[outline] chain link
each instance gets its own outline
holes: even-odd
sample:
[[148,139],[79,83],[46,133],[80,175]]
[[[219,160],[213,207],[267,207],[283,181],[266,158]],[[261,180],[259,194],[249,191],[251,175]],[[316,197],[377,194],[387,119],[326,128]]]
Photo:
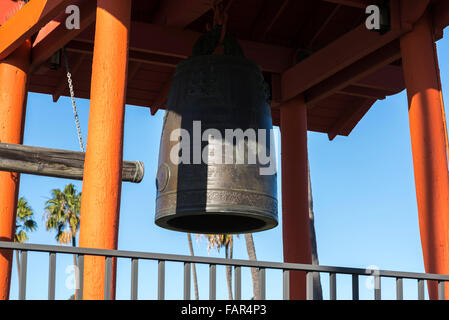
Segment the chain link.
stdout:
[[81,151],[85,152],[80,125],[79,120],[76,103],[75,98],[74,90],[70,72],[68,58],[64,47],[64,54],[66,70],[67,74],[67,78],[70,94],[74,116],[76,128],[77,129],[78,139]]

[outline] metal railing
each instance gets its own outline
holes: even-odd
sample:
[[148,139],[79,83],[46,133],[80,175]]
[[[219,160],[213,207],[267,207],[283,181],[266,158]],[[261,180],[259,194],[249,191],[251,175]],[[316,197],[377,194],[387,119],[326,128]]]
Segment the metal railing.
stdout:
[[189,300],[191,296],[191,264],[204,264],[209,265],[209,299],[216,300],[216,266],[234,266],[234,297],[237,301],[241,299],[242,286],[241,267],[257,268],[259,277],[259,296],[262,301],[266,299],[266,269],[283,270],[283,299],[289,300],[290,288],[290,273],[296,271],[302,271],[306,273],[307,300],[312,300],[314,296],[313,287],[313,279],[314,273],[329,274],[329,297],[332,301],[337,299],[337,285],[336,278],[337,274],[352,275],[352,300],[359,300],[359,276],[373,276],[375,281],[374,299],[381,300],[381,278],[392,278],[396,280],[396,299],[403,300],[403,279],[413,279],[417,281],[418,300],[425,300],[425,281],[438,281],[438,299],[443,300],[445,296],[445,282],[449,282],[449,276],[436,274],[405,272],[339,267],[286,263],[202,257],[196,257],[181,255],[163,254],[129,251],[82,248],[49,245],[23,244],[11,242],[0,242],[0,249],[13,250],[19,250],[21,263],[19,274],[19,299],[26,299],[27,256],[28,252],[41,252],[49,254],[48,300],[55,300],[56,254],[68,254],[77,255],[78,259],[79,279],[80,286],[77,290],[77,299],[83,299],[84,256],[105,256],[105,275],[104,298],[109,300],[111,296],[112,258],[125,258],[131,260],[131,289],[130,298],[135,301],[138,297],[138,260],[152,260],[158,262],[158,275],[157,298],[161,300],[165,299],[165,262],[179,262],[184,263],[184,282],[183,291],[185,300]]

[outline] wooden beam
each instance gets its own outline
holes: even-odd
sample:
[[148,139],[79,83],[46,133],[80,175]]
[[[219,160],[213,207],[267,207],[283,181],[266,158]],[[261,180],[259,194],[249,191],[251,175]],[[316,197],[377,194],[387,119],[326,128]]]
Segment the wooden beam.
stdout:
[[445,0],[438,0],[440,1],[433,5],[433,23],[434,31],[437,35],[437,38],[441,38],[443,35],[443,29],[447,26],[449,25],[449,1]]
[[390,95],[397,93],[401,91],[405,88],[405,84],[402,66],[398,65],[388,65],[376,71],[354,83],[358,86],[363,87],[370,88],[383,91],[390,92]]
[[351,7],[357,8],[364,9],[369,5],[368,1],[364,0],[321,0],[325,2],[333,3],[346,6]]
[[371,54],[355,63],[349,67],[339,72],[317,85],[307,90],[305,94],[305,99],[308,106],[311,107],[317,102],[335,93],[353,83],[365,77],[371,73],[401,58],[399,42],[395,41],[377,50]]
[[[130,46],[130,50],[136,55],[131,59],[141,59],[142,63],[147,61],[144,59],[155,59],[163,65],[177,64],[181,60],[191,56],[193,46],[202,33],[182,29],[138,22],[131,23]],[[259,64],[263,71],[277,73],[281,73],[290,67],[292,59],[294,53],[294,49],[252,41],[238,40],[247,58],[252,60]],[[92,44],[93,40],[92,34],[88,32],[83,32],[74,40]],[[155,55],[144,56],[145,52],[146,53]],[[161,57],[165,57],[163,61],[159,61]]]
[[129,64],[128,77],[128,83],[133,80],[135,76],[138,72],[140,68],[142,65],[143,64],[139,62],[135,62],[137,63]]
[[[36,175],[63,178],[68,179],[83,180],[84,162],[85,154],[80,152],[65,150],[45,148],[5,143],[0,143],[0,170],[3,171],[23,173]],[[132,161],[123,161],[122,181],[138,183],[143,179],[144,173],[143,163],[140,161],[130,162]]]
[[[304,92],[314,86],[366,56],[379,49],[396,39],[409,30],[395,28],[383,35],[376,32],[369,31],[364,23],[342,36],[330,44],[296,65],[282,73],[282,95],[283,101],[289,100]],[[394,6],[392,9],[392,20],[399,20],[399,14]]]
[[312,48],[314,42],[326,27],[336,14],[339,10],[342,7],[340,6],[342,5],[338,4],[329,15],[326,19],[321,25],[310,40],[307,45],[307,48]]
[[278,20],[281,15],[287,7],[290,1],[288,0],[281,0],[279,1],[271,1],[265,2],[264,6],[260,6],[260,12],[257,17],[257,18],[253,24],[252,31],[252,39],[258,41],[266,40],[266,36]]
[[168,95],[170,90],[171,84],[173,77],[174,74],[172,73],[169,78],[163,85],[158,95],[154,100],[151,107],[152,107],[151,112],[153,116],[157,111],[159,108],[164,107],[167,101]]
[[191,0],[187,1],[183,0],[162,0],[158,11],[152,20],[152,23],[161,25],[165,25],[179,27],[183,28],[200,17],[209,10],[212,9],[212,2],[209,0]]
[[358,122],[366,113],[371,107],[375,100],[367,100],[362,106],[358,106],[354,108],[348,108],[345,112],[332,126],[328,132],[328,138],[332,141],[339,133],[340,135],[342,130],[346,130],[348,135],[354,127]]
[[79,0],[74,3],[80,7],[80,29],[76,29],[68,30],[65,25],[65,20],[68,15],[64,12],[44,26],[39,32],[36,39],[33,44],[32,55],[32,68],[35,68],[48,59],[58,50],[64,46],[94,22],[96,10],[96,1],[86,0]]
[[272,99],[271,106],[272,108],[280,106],[281,102],[281,78],[279,74],[273,74],[272,72],[271,77],[271,101]]
[[0,60],[4,59],[12,52],[22,44],[25,40],[29,38],[52,19],[65,9],[73,0],[32,0],[25,5],[14,15],[3,24],[0,27]]
[[[150,64],[170,67],[175,68],[177,64],[183,60],[182,58],[159,54],[129,49],[129,61]],[[93,42],[87,42],[76,40],[74,40],[67,44],[66,49],[69,52],[73,52],[91,55],[93,54]]]
[[351,85],[347,87],[339,90],[337,93],[345,95],[378,100],[379,99],[383,99],[388,95],[393,94],[389,91],[387,91],[370,88],[358,86],[356,85]]
[[[175,28],[158,26],[136,22],[132,24],[132,28],[133,32],[130,39],[130,47],[138,50],[172,56],[186,58],[191,55],[193,46],[197,40],[201,35],[201,33]],[[240,40],[239,42],[246,56],[260,65],[264,71],[280,73],[287,69],[291,64],[291,60],[294,50],[289,48],[257,42]]]

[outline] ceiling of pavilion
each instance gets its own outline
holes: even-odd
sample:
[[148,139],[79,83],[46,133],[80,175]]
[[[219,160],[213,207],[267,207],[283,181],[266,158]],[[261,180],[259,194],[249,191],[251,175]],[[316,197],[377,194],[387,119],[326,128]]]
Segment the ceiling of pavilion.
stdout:
[[[423,1],[410,13],[400,8],[399,0],[391,0],[391,30],[383,35],[363,28],[367,16],[365,12],[367,0],[233,0],[228,11],[227,31],[238,38],[247,56],[260,64],[272,89],[272,115],[274,124],[279,124],[279,107],[281,103],[300,95],[308,102],[308,124],[309,130],[327,133],[331,139],[337,135],[348,135],[376,101],[404,90],[399,42],[399,36],[409,31],[411,26],[428,4],[437,15],[440,7],[447,8],[447,0]],[[189,56],[193,43],[213,20],[213,13],[209,0],[133,0],[128,75],[127,104],[151,108],[152,113],[164,107],[173,71],[177,63]],[[89,98],[95,19],[95,9],[90,0],[72,0],[81,7],[82,32],[71,36],[66,47],[77,97]],[[31,91],[53,95],[55,101],[61,96],[69,96],[64,67],[54,70],[50,69],[50,59],[34,63],[29,87]],[[50,32],[46,30],[42,28],[33,46],[34,57],[46,56],[42,54],[48,46]],[[444,26],[441,22],[435,30],[436,38],[441,37]],[[64,19],[64,11],[53,20]],[[229,0],[224,0],[225,7]],[[437,21],[447,21],[442,18]]]

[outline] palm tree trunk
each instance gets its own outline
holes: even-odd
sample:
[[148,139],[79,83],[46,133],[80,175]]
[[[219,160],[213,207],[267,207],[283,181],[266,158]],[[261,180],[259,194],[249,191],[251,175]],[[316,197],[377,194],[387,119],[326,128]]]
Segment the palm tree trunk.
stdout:
[[[248,233],[244,235],[245,238],[248,255],[249,260],[252,261],[257,261],[255,247],[253,237],[251,233]],[[257,268],[251,268],[251,273],[253,285],[253,299],[258,301],[259,297],[259,281],[258,272]]]
[[[226,275],[228,291],[229,300],[233,300],[232,287],[232,267],[230,266],[226,266]],[[232,243],[231,245],[227,244],[225,248],[225,253],[226,259],[231,259],[232,257]]]
[[[194,263],[192,263],[192,271],[194,284],[194,288],[195,300],[199,300],[198,282],[197,278],[196,267]],[[194,256],[194,252],[193,247],[191,235],[190,233],[187,233],[188,242],[190,254],[192,256]]]
[[[316,236],[314,224],[313,200],[311,183],[310,166],[308,162],[308,192],[309,212],[309,216],[310,234],[311,240],[312,262],[313,265],[319,265],[319,261],[318,257]],[[314,300],[322,300],[322,289],[320,279],[320,273],[313,273],[313,286]]]

